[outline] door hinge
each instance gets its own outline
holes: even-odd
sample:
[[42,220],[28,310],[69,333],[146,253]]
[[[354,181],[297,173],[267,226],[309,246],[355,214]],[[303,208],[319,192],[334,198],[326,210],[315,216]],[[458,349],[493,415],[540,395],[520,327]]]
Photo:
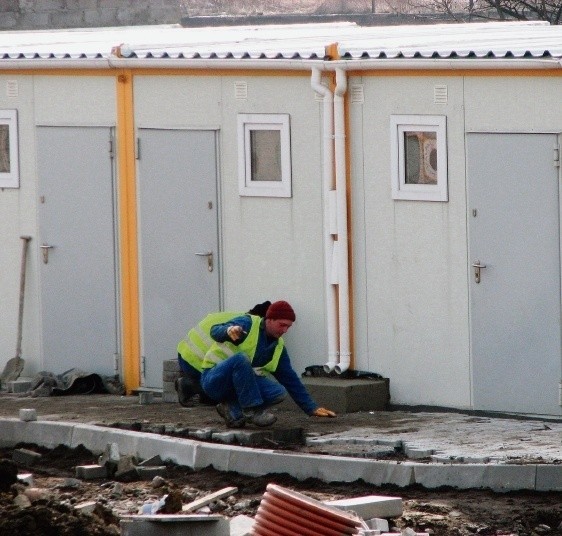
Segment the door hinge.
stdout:
[[560,149],[559,147],[555,147],[554,150],[554,163],[555,167],[560,167]]
[[114,153],[114,140],[112,136],[109,140],[109,153],[110,159],[114,159],[115,154]]
[[146,358],[145,356],[141,356],[141,364],[140,362],[141,368],[141,377],[144,379],[146,376]]
[[114,356],[114,370],[116,377],[119,373],[120,356],[119,353],[115,353]]
[[142,159],[141,158],[141,145],[140,138],[137,137],[136,142],[136,151],[135,158],[138,160]]

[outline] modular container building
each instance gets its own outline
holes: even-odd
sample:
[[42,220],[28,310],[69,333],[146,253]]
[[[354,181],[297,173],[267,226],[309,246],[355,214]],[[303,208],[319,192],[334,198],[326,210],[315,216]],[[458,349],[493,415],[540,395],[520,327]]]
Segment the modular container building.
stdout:
[[318,364],[337,375],[349,370],[377,373],[389,378],[392,403],[560,416],[562,402],[560,188],[559,138],[562,127],[562,28],[535,21],[423,26],[361,27],[349,23],[188,29],[175,26],[0,33],[0,308],[0,345],[6,362],[16,341],[21,237],[31,235],[23,324],[23,353],[26,377],[45,369],[57,374],[74,367],[105,375],[120,375],[128,390],[162,386],[162,361],[176,358],[176,343],[207,311],[244,310],[265,299],[290,301],[298,319],[285,339],[296,370]]

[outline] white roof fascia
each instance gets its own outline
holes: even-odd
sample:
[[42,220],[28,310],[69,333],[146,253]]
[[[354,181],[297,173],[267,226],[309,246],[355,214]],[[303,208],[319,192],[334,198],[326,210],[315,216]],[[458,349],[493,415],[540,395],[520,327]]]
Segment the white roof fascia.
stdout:
[[0,60],[0,71],[23,69],[44,70],[67,69],[102,69],[139,68],[154,69],[224,70],[228,69],[237,70],[311,70],[316,67],[323,71],[333,71],[338,68],[348,71],[367,70],[463,70],[469,69],[482,70],[520,70],[549,69],[562,67],[562,60],[553,58],[505,59],[386,59],[357,59],[332,61],[328,60],[281,60],[263,59],[259,60],[243,59],[213,59],[209,60],[199,59],[194,60],[178,59],[133,59],[112,57],[105,59],[62,59]]

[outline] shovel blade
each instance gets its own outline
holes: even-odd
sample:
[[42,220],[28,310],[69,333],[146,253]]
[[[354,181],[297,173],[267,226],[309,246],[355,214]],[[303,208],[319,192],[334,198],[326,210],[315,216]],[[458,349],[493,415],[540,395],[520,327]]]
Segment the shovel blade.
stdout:
[[21,374],[24,368],[25,363],[22,358],[15,357],[8,360],[2,373],[0,376],[0,385],[8,382],[17,380]]

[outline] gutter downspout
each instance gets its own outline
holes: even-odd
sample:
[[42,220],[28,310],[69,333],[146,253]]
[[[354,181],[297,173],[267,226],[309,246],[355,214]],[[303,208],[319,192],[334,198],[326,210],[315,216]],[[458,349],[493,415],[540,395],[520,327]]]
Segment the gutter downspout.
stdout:
[[337,219],[337,238],[336,247],[338,271],[338,291],[339,331],[339,364],[335,367],[336,373],[341,374],[349,368],[351,359],[350,342],[350,301],[349,297],[348,240],[346,174],[345,117],[344,96],[347,90],[347,78],[345,70],[341,68],[336,68],[336,86],[334,92],[334,130]]
[[332,268],[334,249],[334,238],[331,232],[331,200],[335,192],[334,188],[334,178],[333,169],[334,165],[333,122],[334,112],[332,91],[321,83],[321,72],[319,68],[313,67],[311,75],[311,83],[312,89],[323,97],[323,153],[322,176],[323,212],[324,267],[325,271],[325,286],[327,317],[328,362],[322,367],[327,373],[335,369],[338,363],[338,339],[336,293],[337,276],[335,279]]

